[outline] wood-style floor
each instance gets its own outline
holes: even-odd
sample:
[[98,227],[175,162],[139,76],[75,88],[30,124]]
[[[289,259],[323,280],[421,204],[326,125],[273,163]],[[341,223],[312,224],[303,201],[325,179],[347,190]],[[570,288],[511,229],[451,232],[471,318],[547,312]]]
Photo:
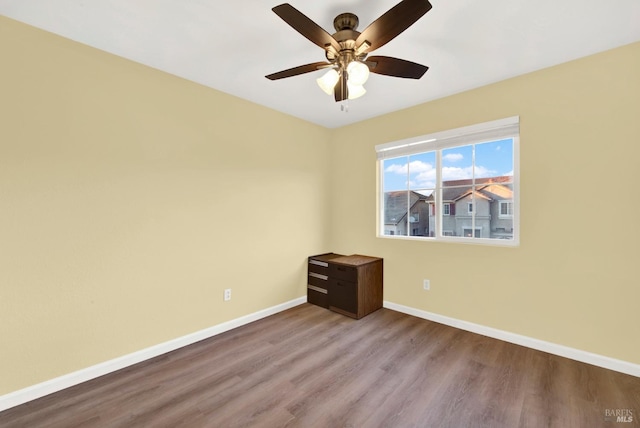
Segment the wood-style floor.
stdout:
[[[309,304],[308,303],[173,352],[0,413],[0,427],[289,427],[456,427],[640,427],[640,379],[453,328],[385,309],[357,321]],[[630,410],[634,421],[625,423],[608,420],[607,410]]]

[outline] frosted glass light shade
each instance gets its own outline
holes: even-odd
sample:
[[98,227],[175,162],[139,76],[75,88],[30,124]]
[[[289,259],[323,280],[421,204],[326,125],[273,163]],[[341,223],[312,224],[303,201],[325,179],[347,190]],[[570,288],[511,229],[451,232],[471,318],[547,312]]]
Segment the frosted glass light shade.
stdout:
[[335,86],[339,79],[339,74],[335,69],[331,69],[321,77],[316,80],[319,86],[323,91],[329,95],[333,95]]
[[352,84],[349,80],[347,84],[348,90],[348,99],[352,100],[358,98],[362,96],[366,93],[366,89],[361,85]]
[[364,63],[357,61],[352,61],[347,65],[348,80],[355,85],[362,85],[367,81],[370,72],[368,67]]

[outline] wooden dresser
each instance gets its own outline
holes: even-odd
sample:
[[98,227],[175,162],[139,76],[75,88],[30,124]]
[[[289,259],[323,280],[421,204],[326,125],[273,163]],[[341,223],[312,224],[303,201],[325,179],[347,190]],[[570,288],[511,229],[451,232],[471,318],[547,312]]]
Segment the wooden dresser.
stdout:
[[309,257],[308,262],[308,302],[331,310],[353,318],[359,319],[382,307],[383,297],[383,258],[360,255],[352,255],[346,256],[333,253],[328,253]]

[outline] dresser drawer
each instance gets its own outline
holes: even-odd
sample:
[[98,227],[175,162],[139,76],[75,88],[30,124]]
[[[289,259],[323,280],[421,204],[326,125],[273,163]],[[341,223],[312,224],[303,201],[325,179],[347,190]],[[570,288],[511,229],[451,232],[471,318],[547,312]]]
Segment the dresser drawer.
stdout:
[[312,272],[327,276],[329,275],[329,264],[328,262],[310,259],[308,265],[308,272]]
[[329,309],[329,303],[328,290],[311,285],[308,285],[307,292],[307,302],[315,305],[323,307]]
[[309,272],[308,277],[308,284],[311,285],[324,289],[328,289],[328,276],[320,274],[313,272]]
[[345,312],[356,317],[358,311],[357,306],[357,287],[356,283],[332,278],[330,281],[329,294],[329,308],[338,309],[342,312]]
[[358,276],[356,267],[337,264],[332,263],[329,267],[329,277],[343,280],[351,282],[357,282],[357,276]]

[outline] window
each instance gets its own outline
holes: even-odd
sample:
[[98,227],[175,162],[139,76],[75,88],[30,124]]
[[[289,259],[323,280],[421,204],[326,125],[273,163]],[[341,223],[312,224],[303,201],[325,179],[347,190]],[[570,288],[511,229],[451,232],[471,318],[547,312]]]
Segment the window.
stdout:
[[463,231],[463,236],[467,237],[471,237],[480,238],[481,236],[481,231],[480,227],[475,229],[475,233],[476,234],[472,235],[472,229],[468,228],[465,228]]
[[[519,185],[519,117],[504,119],[376,146],[380,171],[378,236],[389,236],[388,229],[396,230],[393,239],[409,238],[430,241],[477,243],[497,245],[519,245]],[[417,234],[424,229],[424,234]]]
[[500,201],[499,204],[499,217],[502,218],[512,218],[513,214],[513,202],[511,201]]

